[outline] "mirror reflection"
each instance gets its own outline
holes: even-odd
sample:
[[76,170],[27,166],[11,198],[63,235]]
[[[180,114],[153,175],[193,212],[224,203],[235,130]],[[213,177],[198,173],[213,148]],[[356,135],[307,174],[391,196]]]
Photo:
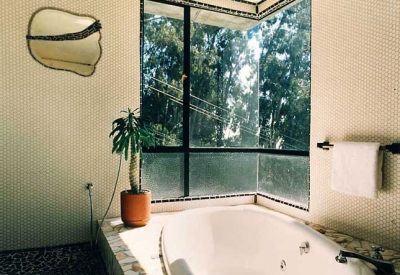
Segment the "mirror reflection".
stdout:
[[83,16],[60,10],[47,8],[37,11],[32,17],[29,25],[27,39],[29,50],[34,59],[45,66],[55,69],[71,71],[83,76],[89,76],[93,74],[97,63],[101,55],[101,48],[100,43],[101,35],[100,31],[101,25],[99,21],[92,17],[87,16]]

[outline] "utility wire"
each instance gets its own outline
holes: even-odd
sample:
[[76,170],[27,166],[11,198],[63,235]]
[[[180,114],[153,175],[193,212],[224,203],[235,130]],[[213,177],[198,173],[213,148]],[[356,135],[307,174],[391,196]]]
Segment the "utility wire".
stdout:
[[[213,113],[207,110],[203,109],[198,106],[190,104],[190,109],[222,122],[229,125],[230,121],[229,120]],[[171,99],[170,100],[178,104],[183,105],[183,104],[182,100],[167,93],[148,85],[146,86],[151,89],[167,96]],[[247,133],[257,136],[258,131],[239,124],[240,129]],[[272,140],[269,137],[265,135],[259,134],[258,136],[262,139],[268,142]],[[293,145],[288,144],[290,143],[285,143],[285,146],[289,146],[296,150],[300,150],[302,148],[299,148]]]
[[[219,109],[223,111],[231,114],[231,111],[220,107],[209,102],[200,98],[190,94],[190,96],[207,104]],[[184,92],[180,89],[163,81],[158,79],[151,76],[150,77],[150,78],[163,84],[169,87],[174,90],[178,91],[181,93],[183,93]],[[288,139],[290,139],[303,145],[307,146],[309,145],[299,140],[293,138],[289,136],[282,134],[281,135]],[[234,113],[233,112],[232,116],[237,117],[241,119],[245,120],[245,122],[248,122],[248,119],[240,116]]]
[[[231,113],[231,111],[220,107],[207,101],[195,96],[191,94],[190,95],[190,96],[209,105],[210,105],[225,112]],[[183,91],[182,90],[171,85],[161,80],[157,79],[153,77],[150,77],[153,79],[175,90],[181,92],[179,93],[183,93]],[[247,121],[249,119],[240,116],[234,113],[232,115],[236,117],[240,118]]]
[[[191,109],[198,112],[213,118],[226,124],[230,124],[230,120],[227,119],[221,116],[215,114],[207,110],[195,105],[191,104],[190,105],[190,109]],[[183,100],[179,98],[167,93],[160,90],[149,85],[145,85],[149,88],[157,92],[165,95],[170,98],[170,100],[178,104],[183,105]],[[239,123],[236,123],[239,125],[240,129],[246,132],[255,136],[257,136],[258,130],[254,130],[245,126],[244,126]],[[258,137],[268,142],[272,140],[268,137],[268,136],[260,134],[258,134]],[[306,144],[283,134],[281,135],[285,137],[306,145]],[[299,148],[293,145],[289,145],[289,142],[284,145],[289,146],[290,146],[296,150],[301,150],[301,148]],[[211,105],[216,106],[210,103],[209,104]],[[217,107],[221,110],[222,108]],[[227,110],[224,111],[228,112]]]
[[[231,114],[231,111],[220,107],[207,101],[193,95],[191,93],[190,96],[209,105],[210,105],[223,111]],[[150,78],[163,84],[169,87],[174,90],[178,91],[181,93],[183,93],[184,92],[180,89],[163,81],[150,76]],[[291,139],[307,146],[307,144],[303,142],[293,138],[283,134],[281,135],[289,139]],[[234,116],[242,119],[246,121],[244,122],[248,122],[248,119],[240,116],[234,113],[232,115]]]
[[[206,115],[224,123],[229,124],[230,121],[228,119],[224,118],[198,106],[191,104],[190,105],[190,109],[194,110],[198,112]],[[173,99],[171,99],[171,100],[181,105],[183,105],[183,104],[182,100],[169,94],[162,91],[151,86],[146,86],[149,88],[165,95]],[[254,135],[257,136],[257,131],[255,131],[249,128],[239,124],[240,127],[246,132]]]

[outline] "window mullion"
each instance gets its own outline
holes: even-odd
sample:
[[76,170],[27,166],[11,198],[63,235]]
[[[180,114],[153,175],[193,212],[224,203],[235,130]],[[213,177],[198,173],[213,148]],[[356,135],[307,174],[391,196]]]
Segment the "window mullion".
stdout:
[[190,7],[186,6],[184,8],[184,70],[183,74],[187,77],[182,77],[183,83],[183,137],[184,159],[184,196],[189,196],[189,142],[190,134],[189,136],[190,126],[190,65],[191,67],[190,58],[190,52],[191,54],[190,45],[190,30],[191,26],[190,17]]

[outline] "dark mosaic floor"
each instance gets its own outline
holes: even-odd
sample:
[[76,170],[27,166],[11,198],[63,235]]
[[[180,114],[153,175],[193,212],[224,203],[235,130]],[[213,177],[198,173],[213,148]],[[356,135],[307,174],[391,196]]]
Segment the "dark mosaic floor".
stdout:
[[81,244],[76,245],[34,250],[30,250],[19,252],[0,252],[0,275],[108,275],[99,251],[95,250],[92,251],[89,244]]

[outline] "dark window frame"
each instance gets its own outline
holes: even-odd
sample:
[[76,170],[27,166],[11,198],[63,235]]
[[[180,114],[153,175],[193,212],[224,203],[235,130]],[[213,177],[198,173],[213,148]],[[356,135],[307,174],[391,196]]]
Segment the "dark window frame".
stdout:
[[[190,78],[191,62],[190,58],[191,54],[190,33],[191,24],[190,17],[190,7],[182,4],[168,2],[161,0],[150,0],[152,1],[170,5],[182,7],[184,10],[184,60],[183,73],[187,76],[183,86],[183,142],[182,146],[159,146],[148,148],[143,148],[144,153],[184,153],[184,193],[183,197],[190,197],[189,170],[190,153],[221,153],[225,152],[236,153],[248,153],[271,154],[291,156],[310,156],[310,151],[273,149],[258,147],[190,147],[189,133],[190,129]],[[140,79],[141,95],[144,89],[143,63],[144,49],[144,0],[141,0],[140,7],[140,71],[141,77]],[[309,199],[307,208],[298,207],[297,205],[291,205],[286,202],[274,199],[275,198],[269,198],[267,194],[260,193],[260,195],[275,201],[308,211],[310,202]],[[140,96],[140,106],[142,106],[142,96]]]

